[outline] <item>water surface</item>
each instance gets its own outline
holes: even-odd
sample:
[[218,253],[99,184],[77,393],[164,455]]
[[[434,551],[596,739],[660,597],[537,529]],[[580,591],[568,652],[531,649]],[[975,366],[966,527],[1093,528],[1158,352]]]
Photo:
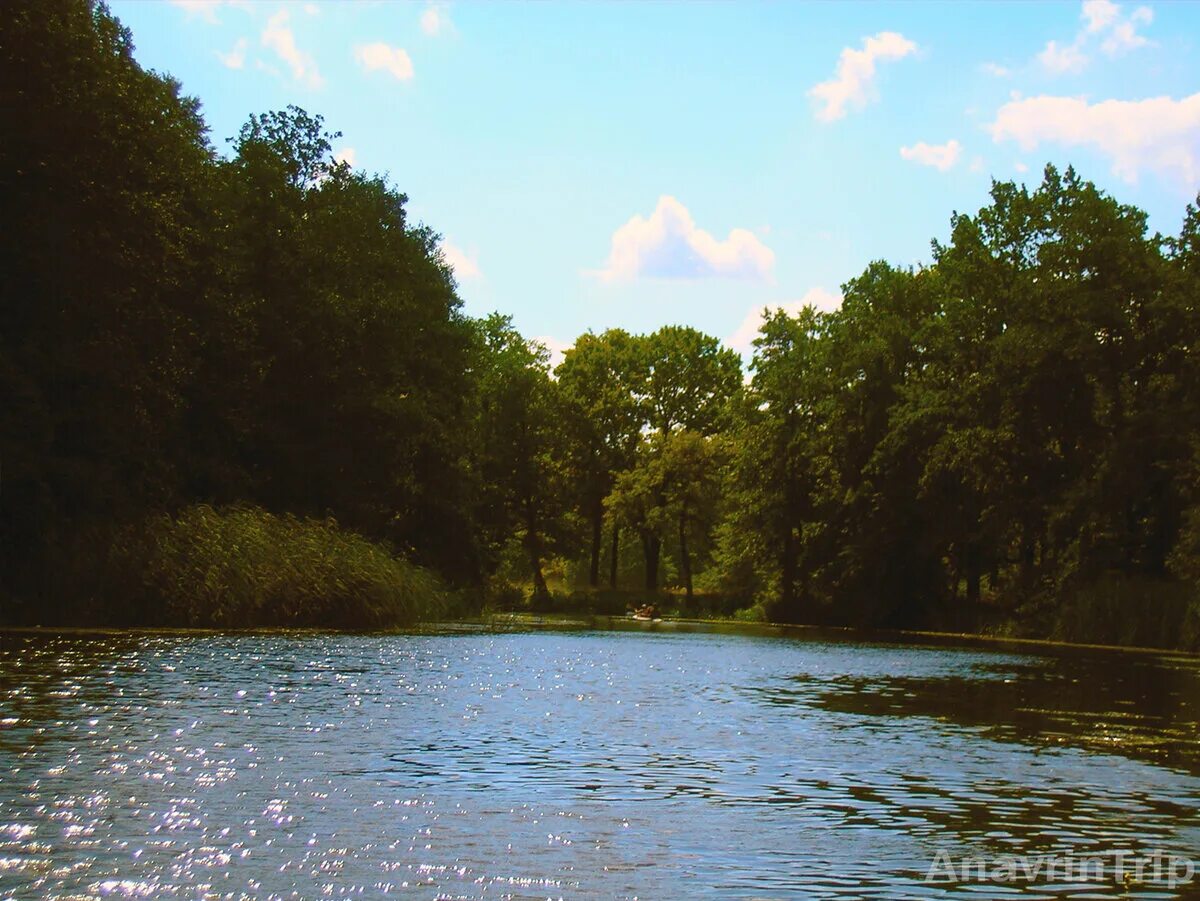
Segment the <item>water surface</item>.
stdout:
[[1194,657],[1091,651],[1034,653],[844,641],[630,632],[355,635],[5,634],[0,649],[0,897],[376,897],[387,894],[413,898],[972,897],[1175,897],[1190,888],[1039,880],[998,885],[922,881],[940,850],[956,858],[1156,851],[1200,857],[1200,667]]

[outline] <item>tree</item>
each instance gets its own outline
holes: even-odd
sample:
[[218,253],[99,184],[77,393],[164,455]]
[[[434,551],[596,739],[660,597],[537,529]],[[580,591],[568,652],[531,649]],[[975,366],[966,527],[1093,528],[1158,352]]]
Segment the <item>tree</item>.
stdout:
[[645,337],[643,344],[644,383],[637,392],[644,405],[646,428],[663,436],[677,429],[688,429],[703,435],[715,434],[726,422],[730,403],[741,388],[741,367],[738,355],[715,338],[690,327],[666,326]]
[[[965,444],[995,451],[970,467],[978,490],[987,479],[986,497],[975,491],[997,524],[975,541],[1007,561],[1007,545],[1015,543],[1023,592],[1033,591],[1036,565],[1057,581],[1075,572],[1086,578],[1108,567],[1162,572],[1173,526],[1146,507],[1162,510],[1165,458],[1177,460],[1186,450],[1155,413],[1166,406],[1148,396],[1162,386],[1173,340],[1163,334],[1163,266],[1158,241],[1146,237],[1145,214],[1111,199],[1068,169],[1065,175],[1048,166],[1042,184],[1034,191],[1005,182],[993,185],[992,203],[973,217],[955,216],[950,246],[935,245],[935,257],[949,297],[936,371],[944,374],[943,391],[955,386],[960,405],[953,428],[969,430]],[[968,598],[978,599],[978,563],[967,567]],[[969,376],[971,388],[965,395],[958,386]]]
[[0,535],[4,573],[30,589],[48,569],[50,548],[65,541],[89,522],[130,516],[147,506],[166,502],[175,495],[178,475],[169,452],[184,404],[182,390],[192,370],[199,340],[191,321],[207,300],[212,210],[209,191],[213,157],[196,100],[183,97],[175,80],[143,70],[134,60],[130,35],[103,5],[66,0],[11,5],[0,18],[0,215],[5,223],[0,258],[5,276],[0,291],[0,392],[5,398],[0,443],[5,495],[0,502]]
[[431,229],[407,221],[404,196],[382,181],[334,162],[322,120],[295,107],[252,117],[234,141],[234,158],[218,161],[209,145],[197,101],[182,97],[175,80],[142,70],[133,57],[130,35],[101,5],[76,0],[18,4],[0,20],[4,130],[0,142],[0,205],[9,227],[0,249],[6,269],[0,335],[0,390],[14,402],[3,405],[0,457],[4,480],[0,527],[5,582],[18,581],[27,595],[50,570],[49,558],[92,526],[104,526],[191,502],[256,502],[274,511],[338,517],[348,526],[389,542],[457,579],[480,575],[464,424],[471,421],[472,383],[468,367],[472,333]]
[[663,469],[667,500],[666,515],[675,522],[680,557],[679,567],[689,608],[693,605],[694,548],[709,543],[716,520],[723,486],[726,461],[726,443],[721,436],[706,437],[692,430],[681,430],[661,439],[660,464]]
[[480,564],[472,533],[461,425],[469,418],[471,326],[462,315],[453,280],[438,251],[436,234],[407,220],[406,197],[387,184],[334,161],[321,117],[293,108],[252,118],[240,133],[229,169],[229,294],[245,307],[252,340],[248,352],[254,381],[243,445],[255,497],[270,508],[319,515],[335,510],[349,526],[382,537],[455,578],[478,573]]
[[[619,329],[610,329],[599,335],[588,333],[580,336],[555,371],[565,408],[564,417],[569,439],[572,479],[576,484],[584,513],[591,525],[589,585],[598,586],[605,499],[612,489],[616,476],[632,466],[641,433],[644,415],[637,392],[645,380],[642,340]],[[613,521],[611,543],[610,588],[616,589],[620,526]]]
[[720,533],[719,558],[729,577],[742,579],[726,586],[748,601],[772,588],[775,596],[768,612],[774,620],[800,621],[814,614],[809,588],[812,566],[818,557],[821,495],[830,477],[824,405],[831,391],[824,339],[826,316],[809,306],[793,317],[779,310],[767,315],[754,342],[753,377],[746,402],[740,408],[733,434],[733,456],[728,519]]
[[510,317],[493,314],[478,323],[481,343],[476,365],[480,395],[478,463],[485,491],[482,520],[488,532],[494,558],[509,536],[517,536],[525,553],[537,602],[549,596],[542,565],[548,554],[570,548],[573,535],[569,517],[567,476],[563,459],[564,436],[558,390],[548,371],[548,353],[542,345],[525,340],[512,326]]
[[[725,454],[723,441],[717,437],[706,437],[688,429],[652,436],[640,446],[635,466],[617,476],[614,488],[605,503],[614,521],[637,530],[644,537],[653,537],[652,552],[657,552],[670,537],[678,540],[680,573],[689,606],[693,603],[693,567],[692,548],[697,541],[707,542],[715,523]],[[657,580],[645,586],[651,593],[658,589]],[[657,562],[647,572],[657,578]]]
[[[714,338],[689,327],[667,326],[645,337],[642,344],[644,380],[637,393],[645,414],[644,429],[663,440],[677,430],[688,430],[703,436],[713,435],[728,421],[732,404],[741,389],[741,366],[737,354]],[[645,565],[645,586],[647,591],[656,592],[663,536],[658,523],[668,502],[665,486],[654,467],[645,467],[640,481],[643,488],[657,486],[649,497],[641,500],[638,505],[645,512],[625,520],[636,525],[641,539]],[[656,451],[652,447],[642,455],[643,462],[655,459]]]

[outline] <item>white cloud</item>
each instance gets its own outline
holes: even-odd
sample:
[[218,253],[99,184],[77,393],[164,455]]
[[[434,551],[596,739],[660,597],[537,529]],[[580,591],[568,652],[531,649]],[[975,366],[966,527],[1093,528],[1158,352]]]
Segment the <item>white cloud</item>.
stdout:
[[1138,27],[1153,22],[1153,11],[1148,7],[1140,6],[1127,15],[1123,14],[1121,5],[1111,0],[1084,0],[1081,9],[1082,27],[1070,45],[1051,40],[1037,57],[1048,71],[1057,74],[1081,72],[1089,62],[1089,53],[1097,40],[1101,50],[1111,58],[1152,43],[1146,37],[1138,33]]
[[309,2],[304,4],[303,9],[307,15],[314,16],[319,14],[319,8],[316,3]]
[[1014,169],[1018,174],[1023,174],[1028,172],[1028,165],[1020,161],[1014,162]]
[[558,366],[562,361],[566,350],[568,350],[573,345],[550,336],[543,335],[535,337],[533,341],[543,346],[549,352],[549,365],[552,370]]
[[909,147],[901,147],[899,152],[902,158],[923,165],[932,167],[944,172],[953,167],[961,157],[962,145],[955,138],[942,145],[931,145],[924,142],[919,142]]
[[246,38],[241,38],[235,44],[229,53],[216,52],[217,56],[223,65],[232,69],[241,69],[244,67],[248,44]]
[[820,287],[813,287],[798,300],[777,304],[759,305],[750,309],[738,327],[725,341],[728,346],[742,353],[749,353],[752,349],[752,344],[764,319],[763,315],[764,307],[772,311],[781,309],[790,316],[795,316],[806,306],[812,306],[822,312],[832,312],[841,306],[842,296]]
[[344,163],[352,168],[356,167],[358,163],[357,156],[357,152],[355,148],[348,146],[342,148],[334,153],[334,160],[340,163]]
[[482,274],[478,264],[477,254],[467,252],[455,245],[447,241],[443,241],[441,245],[441,251],[446,262],[454,272],[456,278],[459,282],[480,278]]
[[734,228],[723,241],[696,225],[688,209],[674,197],[662,195],[649,219],[637,214],[613,233],[609,257],[604,268],[594,274],[606,281],[625,280],[637,277],[675,278],[680,279],[714,277],[769,279],[774,265],[774,254],[751,230]]
[[1039,60],[1048,71],[1057,74],[1080,72],[1086,66],[1088,59],[1077,43],[1061,46],[1052,39],[1038,56]]
[[997,78],[1005,78],[1011,76],[1011,69],[993,62],[985,62],[981,67],[982,71]]
[[414,72],[410,57],[404,49],[390,46],[382,42],[368,44],[355,47],[355,57],[363,68],[368,71],[386,71],[395,78],[402,81],[412,79]]
[[1027,153],[1043,143],[1053,143],[1068,147],[1092,147],[1110,159],[1114,173],[1128,182],[1135,182],[1143,170],[1149,170],[1175,180],[1190,193],[1200,186],[1200,92],[1179,100],[1163,97],[1132,101],[1109,100],[1091,104],[1083,98],[1042,96],[1013,101],[1001,107],[989,128],[995,142],[1013,140]]
[[219,24],[219,19],[215,11],[222,5],[222,0],[170,0],[171,4],[186,11],[188,19],[196,17],[203,18],[208,24]]
[[833,121],[844,117],[848,106],[863,108],[872,97],[877,62],[899,60],[917,51],[916,44],[896,32],[882,32],[864,39],[862,49],[847,47],[842,50],[834,77],[813,87],[808,93],[819,102],[817,118],[822,121]]
[[1137,27],[1142,24],[1150,24],[1153,20],[1153,11],[1147,7],[1140,7],[1133,12],[1129,18],[1116,24],[1101,45],[1103,51],[1110,56],[1116,56],[1134,49],[1145,46],[1151,43],[1146,37],[1137,33]]
[[422,12],[420,18],[420,25],[424,33],[430,36],[436,36],[443,33],[447,33],[453,29],[453,25],[450,20],[445,5],[440,3],[429,3]]
[[969,171],[973,173],[978,173],[983,171],[985,167],[985,163],[982,157],[977,155],[978,156],[973,157],[969,166]]
[[1083,0],[1081,15],[1085,22],[1085,32],[1090,33],[1095,33],[1103,30],[1116,21],[1120,9],[1119,5],[1111,0]]
[[314,89],[322,86],[323,80],[311,55],[300,50],[296,44],[294,35],[288,24],[290,13],[288,9],[281,9],[269,19],[261,37],[262,44],[275,52],[290,68],[294,79]]
[[251,8],[249,0],[169,0],[170,4],[185,11],[187,19],[199,18],[212,25],[221,24],[216,11],[222,7],[233,8],[249,11]]

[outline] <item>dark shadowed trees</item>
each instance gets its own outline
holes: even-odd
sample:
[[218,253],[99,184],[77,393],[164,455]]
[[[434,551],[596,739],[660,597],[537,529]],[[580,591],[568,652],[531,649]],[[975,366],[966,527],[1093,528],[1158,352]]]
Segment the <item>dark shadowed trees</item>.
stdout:
[[133,58],[131,36],[103,7],[67,0],[14,4],[0,16],[0,261],[5,276],[0,283],[0,409],[0,464],[3,468],[0,527],[4,582],[33,590],[52,550],[89,521],[123,516],[173,497],[179,480],[170,460],[201,338],[193,324],[212,308],[213,157],[195,99],[183,97],[175,80],[143,70]]
[[510,318],[495,314],[479,322],[481,343],[476,362],[479,394],[478,460],[483,488],[482,520],[489,533],[494,556],[498,558],[503,545],[510,539],[519,542],[526,558],[536,600],[544,600],[549,594],[542,568],[547,557],[570,549],[573,535],[570,518],[570,487],[566,462],[566,440],[559,388],[550,376],[546,348],[523,338],[512,326]]
[[[619,329],[610,329],[598,335],[588,333],[580,336],[555,371],[563,401],[564,426],[569,437],[568,450],[574,487],[590,529],[589,583],[593,588],[599,585],[605,499],[611,491],[616,477],[631,467],[642,435],[644,416],[640,392],[646,378],[644,340]],[[611,529],[609,588],[615,588],[619,550],[620,525],[614,520]]]

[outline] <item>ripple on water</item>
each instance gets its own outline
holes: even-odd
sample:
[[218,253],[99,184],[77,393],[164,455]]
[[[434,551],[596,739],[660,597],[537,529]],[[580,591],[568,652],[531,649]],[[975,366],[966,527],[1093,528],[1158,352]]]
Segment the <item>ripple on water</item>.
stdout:
[[[1200,676],[1192,659],[1088,652],[1037,657],[975,650],[736,637],[542,633],[389,636],[243,635],[4,635],[0,653],[0,896],[249,897],[414,897],[478,898],[752,896],[926,897],[958,892],[1000,898],[1030,886],[926,885],[920,880],[939,849],[956,857],[1164,850],[1186,853],[1200,847]],[[1041,895],[1076,895],[1083,886],[1040,883]],[[1089,887],[1093,897],[1121,894],[1103,883]]]

